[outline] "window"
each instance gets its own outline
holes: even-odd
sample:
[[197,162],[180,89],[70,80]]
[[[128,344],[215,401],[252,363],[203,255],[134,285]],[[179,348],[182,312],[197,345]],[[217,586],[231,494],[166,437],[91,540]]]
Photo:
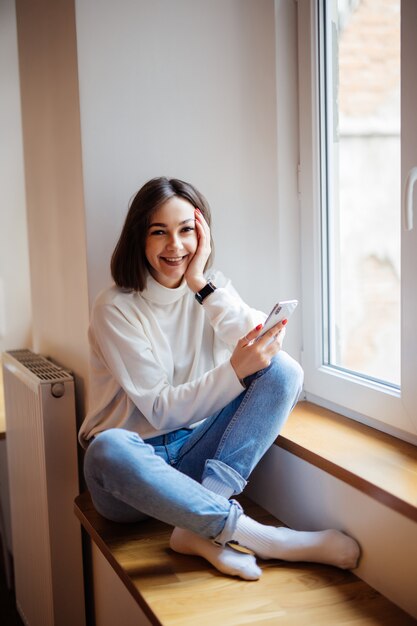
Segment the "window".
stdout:
[[299,3],[300,151],[300,195],[302,223],[303,284],[303,363],[306,375],[305,389],[307,398],[406,439],[417,442],[417,375],[409,373],[417,371],[417,278],[410,269],[416,266],[416,231],[401,231],[402,191],[408,171],[417,163],[417,120],[409,113],[417,104],[417,95],[412,76],[413,57],[417,50],[410,24],[417,19],[416,4],[410,0],[384,0],[384,6],[371,0],[308,0]]
[[320,138],[322,173],[323,253],[323,266],[328,277],[325,317],[325,362],[333,366],[399,387],[400,383],[400,0],[385,0],[383,12],[380,3],[336,0],[321,4],[321,16],[323,44],[322,74],[319,79],[324,112]]

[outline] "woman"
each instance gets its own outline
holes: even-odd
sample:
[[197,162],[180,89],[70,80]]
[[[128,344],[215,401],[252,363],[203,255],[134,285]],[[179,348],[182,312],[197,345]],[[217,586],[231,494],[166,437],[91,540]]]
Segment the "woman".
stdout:
[[[89,333],[91,353],[90,409],[80,431],[80,441],[87,449],[85,457],[85,478],[95,506],[104,517],[119,522],[133,522],[151,516],[175,526],[169,545],[177,552],[203,556],[220,571],[252,581],[262,575],[255,558],[326,562],[342,568],[355,568],[359,554],[357,542],[339,531],[302,532],[265,526],[248,517],[232,496],[242,492],[254,467],[275,440],[298,397],[302,386],[302,369],[282,348],[286,319],[255,341],[261,332],[266,315],[247,306],[220,272],[205,273],[211,259],[210,211],[206,200],[193,186],[177,179],[155,178],[143,186],[133,200],[112,258],[111,268],[115,285],[100,294],[94,305]],[[243,546],[254,554],[241,552],[231,546]]]

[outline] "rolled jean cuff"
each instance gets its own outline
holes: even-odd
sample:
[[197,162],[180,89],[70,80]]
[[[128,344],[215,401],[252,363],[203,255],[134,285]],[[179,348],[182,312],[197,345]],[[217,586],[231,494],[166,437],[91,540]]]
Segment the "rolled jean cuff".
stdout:
[[232,489],[231,494],[234,495],[241,493],[246,486],[247,482],[236,470],[219,460],[215,459],[208,459],[205,463],[205,467],[203,475],[203,482],[206,477],[214,478],[218,482],[226,485]]
[[228,516],[224,527],[221,533],[212,540],[214,544],[221,546],[225,545],[232,540],[233,535],[235,531],[238,519],[243,514],[243,510],[239,503],[234,500],[230,501],[231,506],[229,515]]

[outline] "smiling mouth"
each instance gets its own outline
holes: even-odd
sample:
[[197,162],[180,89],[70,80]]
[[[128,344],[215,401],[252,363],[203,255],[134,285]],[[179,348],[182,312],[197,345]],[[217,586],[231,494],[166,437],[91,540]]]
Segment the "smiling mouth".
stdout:
[[183,255],[185,256],[169,257],[160,257],[165,263],[171,266],[176,266],[181,264],[188,255]]

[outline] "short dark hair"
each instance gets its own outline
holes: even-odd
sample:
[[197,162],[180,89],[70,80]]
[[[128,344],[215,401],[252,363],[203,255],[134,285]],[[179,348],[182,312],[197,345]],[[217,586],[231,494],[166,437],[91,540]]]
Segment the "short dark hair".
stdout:
[[[122,231],[111,258],[111,274],[117,286],[128,290],[141,291],[145,288],[149,265],[146,258],[145,249],[148,230],[153,214],[160,206],[171,198],[177,196],[185,199],[201,211],[209,226],[211,225],[211,214],[209,205],[206,199],[194,186],[179,179],[163,177],[158,177],[147,182],[135,195],[130,205]],[[212,253],[207,262],[206,267],[210,266],[212,258]],[[213,241],[211,245],[213,252]]]

